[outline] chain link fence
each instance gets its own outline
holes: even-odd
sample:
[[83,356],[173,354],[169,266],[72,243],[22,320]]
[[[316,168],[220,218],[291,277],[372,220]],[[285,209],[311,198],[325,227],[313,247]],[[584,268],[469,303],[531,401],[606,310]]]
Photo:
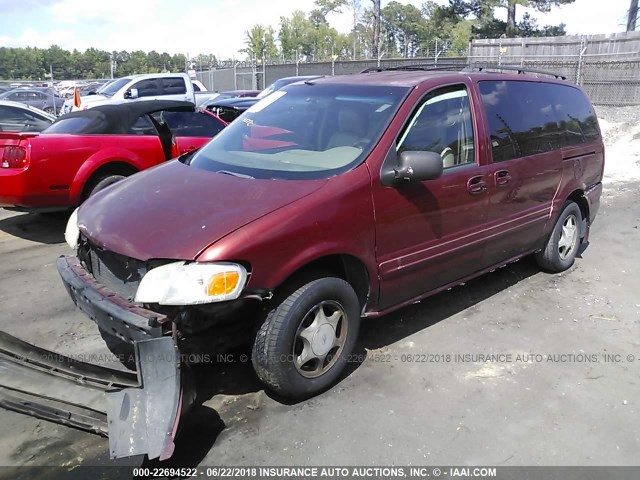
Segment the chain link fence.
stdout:
[[313,62],[302,59],[296,62],[276,62],[263,65],[250,62],[223,62],[216,68],[198,72],[197,77],[212,91],[219,91],[239,89],[261,89],[278,78],[301,75],[339,75],[356,73],[368,68],[422,64],[433,65],[452,64],[456,65],[515,66],[525,69],[549,71],[563,75],[570,81],[581,85],[595,105],[627,106],[640,105],[640,32],[628,32],[620,34],[531,38],[506,38],[475,40],[469,44],[467,52],[454,51],[448,43],[434,42],[419,48],[418,52],[426,56],[409,58],[387,58],[364,60],[344,60]]
[[525,69],[543,70],[563,75],[570,81],[581,86],[595,105],[623,106],[633,106],[640,105],[640,32],[629,32],[617,34],[602,35],[480,40],[472,42],[469,53],[469,63],[497,66],[516,66]]

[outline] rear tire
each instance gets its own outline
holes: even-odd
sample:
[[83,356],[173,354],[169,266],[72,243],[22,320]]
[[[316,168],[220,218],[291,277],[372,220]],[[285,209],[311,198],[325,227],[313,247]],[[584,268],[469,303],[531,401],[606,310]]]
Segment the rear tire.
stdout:
[[91,196],[109,186],[127,177],[121,175],[107,175],[99,178],[89,191],[87,198]]
[[295,399],[306,398],[321,392],[333,384],[344,370],[357,339],[360,321],[360,308],[358,298],[352,287],[345,280],[329,277],[310,281],[296,290],[275,306],[268,314],[255,339],[252,358],[254,368],[261,381],[270,389],[283,396]]
[[558,273],[566,270],[572,266],[575,260],[580,244],[581,237],[580,232],[582,221],[582,215],[579,207],[575,202],[569,201],[563,205],[562,210],[550,235],[545,244],[543,250],[537,253],[535,257],[538,264],[543,270],[553,273]]

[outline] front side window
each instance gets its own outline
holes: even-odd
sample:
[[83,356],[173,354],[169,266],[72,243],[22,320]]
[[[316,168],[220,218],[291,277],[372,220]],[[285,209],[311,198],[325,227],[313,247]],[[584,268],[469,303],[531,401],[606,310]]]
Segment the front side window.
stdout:
[[399,138],[397,145],[398,154],[404,151],[429,151],[437,153],[442,157],[444,169],[475,162],[475,156],[473,126],[468,92],[464,86],[455,86],[436,90],[428,94],[414,113],[408,125]]
[[251,107],[191,158],[190,165],[196,168],[250,176],[256,178],[302,179],[326,178],[346,171],[361,163],[373,148],[395,114],[398,107],[409,91],[409,87],[336,84],[308,83],[288,86],[270,95]]
[[128,133],[136,135],[159,135],[153,123],[147,114],[142,114],[130,128]]
[[138,97],[146,97],[157,96],[161,95],[161,91],[158,85],[158,79],[149,79],[147,80],[142,80],[133,85],[132,88],[138,89]]
[[154,118],[162,123],[166,123],[174,134],[178,137],[213,137],[221,131],[225,125],[220,121],[208,114],[199,112],[164,112],[154,114]]

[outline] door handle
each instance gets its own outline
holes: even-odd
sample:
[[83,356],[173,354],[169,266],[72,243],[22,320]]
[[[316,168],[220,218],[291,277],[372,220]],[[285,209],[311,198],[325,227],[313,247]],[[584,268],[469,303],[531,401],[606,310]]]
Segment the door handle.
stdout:
[[485,179],[484,181],[484,176],[480,175],[470,178],[467,182],[467,189],[469,193],[474,195],[484,193],[487,189],[487,185]]
[[511,181],[511,177],[508,171],[506,170],[499,170],[501,171],[496,171],[494,174],[495,182],[497,186],[503,186],[507,184]]

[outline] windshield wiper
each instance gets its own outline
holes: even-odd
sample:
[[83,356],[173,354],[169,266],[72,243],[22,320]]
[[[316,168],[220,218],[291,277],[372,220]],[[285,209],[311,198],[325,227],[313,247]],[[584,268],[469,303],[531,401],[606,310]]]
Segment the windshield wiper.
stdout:
[[234,176],[247,179],[255,179],[255,177],[248,175],[230,171],[226,170],[220,170],[216,172],[218,173],[225,174]]

